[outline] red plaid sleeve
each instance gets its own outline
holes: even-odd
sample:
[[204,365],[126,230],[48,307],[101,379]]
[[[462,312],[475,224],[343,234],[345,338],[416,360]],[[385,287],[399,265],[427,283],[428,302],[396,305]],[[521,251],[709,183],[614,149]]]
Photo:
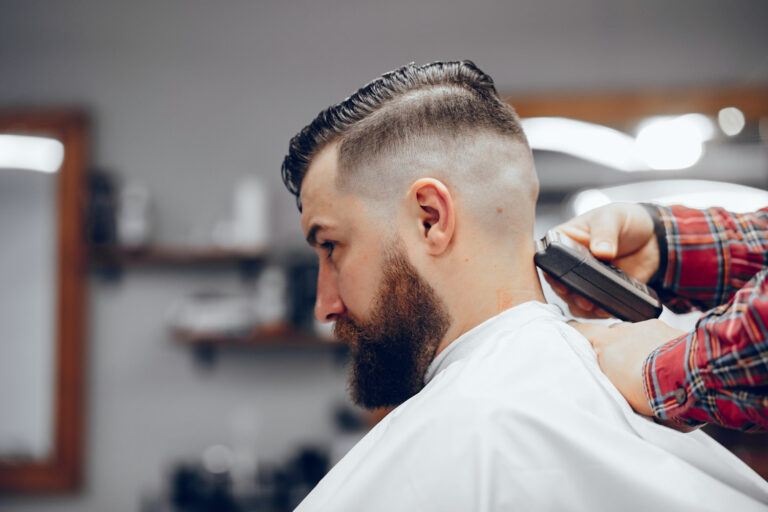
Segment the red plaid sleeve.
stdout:
[[661,282],[655,286],[666,306],[677,312],[684,312],[693,309],[707,310],[725,303],[759,271],[768,264],[768,208],[746,214],[732,214],[721,208],[699,210],[678,206],[656,208],[664,235],[660,242],[660,248],[667,247],[661,261],[666,261],[666,267],[660,269]]
[[691,426],[711,422],[747,431],[768,430],[768,296],[767,269],[763,270],[768,253],[768,208],[752,214],[736,215],[717,208],[702,211],[679,207],[658,209],[666,234],[667,263],[659,289],[667,305],[678,311],[719,306],[703,315],[692,332],[671,341],[652,353],[644,364],[644,381],[651,408],[656,416],[665,419],[675,418]]

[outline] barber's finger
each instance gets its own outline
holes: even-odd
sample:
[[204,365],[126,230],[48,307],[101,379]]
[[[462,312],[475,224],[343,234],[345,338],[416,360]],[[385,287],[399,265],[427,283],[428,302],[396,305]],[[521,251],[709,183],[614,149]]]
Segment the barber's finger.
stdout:
[[581,318],[593,318],[591,311],[581,308],[578,303],[577,298],[581,298],[581,296],[574,292],[570,291],[567,293],[559,296],[566,304],[571,314],[576,317]]
[[547,273],[543,271],[543,276],[546,281],[550,286],[555,293],[562,297],[568,294],[570,290],[567,286],[553,278]]
[[585,246],[589,246],[590,240],[590,236],[589,225],[586,220],[580,217],[578,217],[568,222],[559,225],[553,228],[556,231],[563,233],[575,241]]
[[588,314],[594,307],[592,303],[566,286],[562,283],[548,275],[545,271],[543,275],[546,281],[552,289],[561,299],[567,303],[572,314],[576,316],[584,316],[580,314],[586,314],[587,319],[592,316]]
[[620,234],[623,222],[623,216],[618,213],[615,209],[609,208],[597,210],[590,219],[589,227],[590,231],[590,251],[596,256],[602,259],[610,260],[616,257]]
[[595,307],[593,303],[587,299],[579,295],[576,295],[573,300],[577,306],[581,309],[585,311],[591,312]]
[[575,292],[572,292],[563,298],[568,304],[572,314],[579,317],[586,318],[598,319],[613,318],[613,316],[600,307],[581,295]]
[[562,283],[553,278],[544,271],[542,274],[545,280],[556,294],[567,304],[572,315],[582,318],[593,318],[598,319],[612,318],[612,315],[572,290]]
[[591,309],[592,318],[602,319],[615,318],[611,313],[609,313],[602,308],[596,305],[595,304],[592,310]]
[[569,295],[566,301],[570,312],[574,317],[586,319],[597,319],[612,318],[612,316],[600,308],[595,306],[590,312],[579,307],[574,301],[572,296]]

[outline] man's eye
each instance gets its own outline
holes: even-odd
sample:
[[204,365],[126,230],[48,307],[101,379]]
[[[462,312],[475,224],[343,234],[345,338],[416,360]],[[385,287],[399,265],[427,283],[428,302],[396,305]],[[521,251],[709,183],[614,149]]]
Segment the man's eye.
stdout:
[[323,243],[319,245],[327,252],[327,258],[330,259],[333,253],[333,251],[335,247],[335,242],[323,242]]

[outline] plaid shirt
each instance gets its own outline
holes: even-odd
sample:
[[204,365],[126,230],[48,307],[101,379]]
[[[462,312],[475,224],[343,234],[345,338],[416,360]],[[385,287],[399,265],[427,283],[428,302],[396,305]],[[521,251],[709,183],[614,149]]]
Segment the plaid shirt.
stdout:
[[693,427],[708,422],[746,431],[768,430],[768,281],[768,208],[749,214],[732,214],[720,208],[698,210],[675,206],[655,208],[661,260],[659,272],[650,282],[668,307],[678,313],[695,309],[708,310],[698,321],[694,330],[659,347],[647,359],[644,366],[644,384],[651,408],[658,418],[678,420]]

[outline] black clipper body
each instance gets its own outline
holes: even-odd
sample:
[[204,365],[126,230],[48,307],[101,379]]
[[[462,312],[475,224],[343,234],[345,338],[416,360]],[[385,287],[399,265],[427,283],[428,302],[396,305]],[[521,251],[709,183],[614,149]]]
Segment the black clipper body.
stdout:
[[590,300],[621,320],[635,322],[658,317],[662,311],[662,305],[656,293],[641,282],[614,266],[599,260],[588,249],[560,232],[549,230],[544,238],[536,241],[536,252],[534,259],[536,265],[553,277]]

